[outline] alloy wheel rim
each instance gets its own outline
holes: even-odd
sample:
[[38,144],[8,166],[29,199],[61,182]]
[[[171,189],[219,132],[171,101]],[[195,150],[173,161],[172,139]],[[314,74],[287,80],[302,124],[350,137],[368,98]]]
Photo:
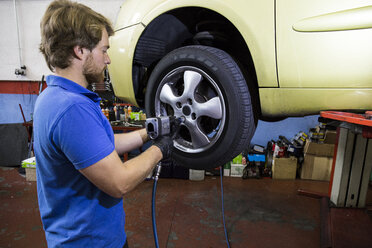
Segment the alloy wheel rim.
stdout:
[[200,69],[192,66],[182,66],[174,69],[164,76],[160,83],[155,96],[155,116],[162,116],[173,115],[177,117],[185,116],[185,121],[182,125],[180,134],[174,141],[174,146],[178,149],[187,153],[199,153],[207,150],[217,142],[223,131],[226,119],[226,110],[224,98],[219,86],[207,73]]

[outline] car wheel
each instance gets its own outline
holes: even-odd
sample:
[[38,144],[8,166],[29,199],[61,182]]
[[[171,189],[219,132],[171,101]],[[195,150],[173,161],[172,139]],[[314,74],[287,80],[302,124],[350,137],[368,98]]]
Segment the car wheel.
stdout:
[[254,116],[252,111],[251,100],[247,84],[240,69],[231,56],[219,49],[206,46],[187,46],[175,50],[166,55],[155,67],[149,79],[145,99],[147,116],[184,116],[185,120],[180,129],[179,134],[174,141],[174,147],[173,158],[176,164],[194,169],[203,169],[214,168],[226,163],[248,147],[255,129]]

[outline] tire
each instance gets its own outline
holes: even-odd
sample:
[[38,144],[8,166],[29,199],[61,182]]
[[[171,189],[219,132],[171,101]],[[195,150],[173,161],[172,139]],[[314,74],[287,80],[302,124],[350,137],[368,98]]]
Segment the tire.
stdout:
[[145,102],[146,112],[149,117],[170,115],[178,117],[185,116],[186,120],[182,125],[179,134],[174,143],[173,159],[175,164],[194,169],[208,169],[220,166],[230,161],[248,147],[255,130],[254,118],[248,86],[240,69],[231,56],[219,49],[206,46],[187,46],[175,50],[166,55],[155,67],[150,77],[146,91]]

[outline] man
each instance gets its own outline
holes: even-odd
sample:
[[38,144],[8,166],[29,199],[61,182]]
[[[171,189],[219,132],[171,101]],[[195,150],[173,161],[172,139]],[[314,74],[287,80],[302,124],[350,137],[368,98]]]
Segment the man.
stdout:
[[170,137],[164,137],[155,141],[154,145],[135,158],[123,163],[118,155],[139,147],[148,139],[145,129],[125,134],[114,134],[107,119],[102,113],[99,106],[100,97],[86,88],[90,83],[103,81],[103,72],[110,61],[107,51],[109,47],[108,37],[113,34],[112,26],[106,18],[83,5],[65,0],[51,2],[41,21],[41,39],[40,50],[44,56],[48,66],[55,74],[47,77],[47,87],[38,98],[35,107],[34,121],[35,151],[37,167],[37,187],[40,213],[49,247],[127,247],[124,225],[123,195],[133,189],[146,178],[159,161],[170,156],[172,141]]

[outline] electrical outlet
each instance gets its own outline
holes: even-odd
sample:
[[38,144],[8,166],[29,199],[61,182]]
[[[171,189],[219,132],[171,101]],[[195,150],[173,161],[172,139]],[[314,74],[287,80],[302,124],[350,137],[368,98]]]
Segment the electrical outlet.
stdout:
[[22,65],[24,66],[19,67],[21,68],[16,68],[15,71],[15,75],[20,75],[25,76],[26,74],[26,66]]

